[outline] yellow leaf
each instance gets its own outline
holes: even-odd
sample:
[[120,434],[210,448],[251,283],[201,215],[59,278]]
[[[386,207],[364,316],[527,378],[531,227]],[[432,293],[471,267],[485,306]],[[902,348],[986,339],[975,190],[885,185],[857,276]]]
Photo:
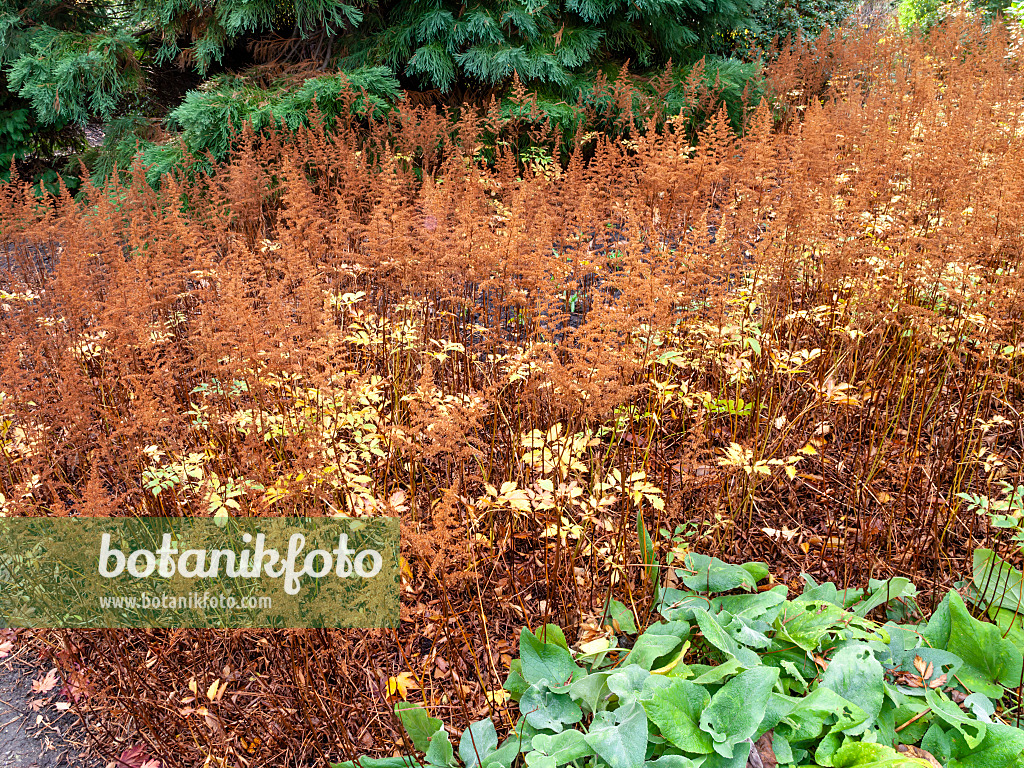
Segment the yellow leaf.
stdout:
[[220,686],[220,680],[218,679],[213,682],[209,687],[206,693],[208,700],[213,701],[217,694],[217,692]]
[[685,642],[680,650],[673,660],[668,664],[660,668],[651,671],[651,674],[657,674],[666,675],[681,663],[690,646],[689,641]]
[[811,456],[817,454],[817,450],[809,443],[804,446],[798,450],[798,453]]
[[611,645],[610,640],[606,637],[598,637],[596,639],[580,644],[579,649],[582,655],[593,655],[610,649]]
[[194,695],[198,695],[198,687],[195,678],[193,678],[188,682],[188,687]]
[[399,557],[400,570],[401,576],[411,581],[413,577],[410,565],[404,557],[403,555]]
[[492,705],[499,706],[505,703],[511,698],[511,694],[502,688],[484,691],[487,699]]
[[419,684],[416,682],[415,677],[411,672],[406,671],[389,678],[387,683],[388,695],[391,696],[399,695],[402,699],[406,699],[409,690],[419,688]]

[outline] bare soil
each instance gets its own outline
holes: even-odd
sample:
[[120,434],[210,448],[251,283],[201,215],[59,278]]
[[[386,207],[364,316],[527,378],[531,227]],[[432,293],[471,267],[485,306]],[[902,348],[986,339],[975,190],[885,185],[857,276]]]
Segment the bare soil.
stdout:
[[83,768],[97,768],[103,764],[85,758],[83,741],[76,716],[55,706],[62,700],[59,686],[49,693],[37,693],[32,690],[33,681],[43,677],[47,671],[16,656],[0,661],[0,768],[55,768],[73,765]]

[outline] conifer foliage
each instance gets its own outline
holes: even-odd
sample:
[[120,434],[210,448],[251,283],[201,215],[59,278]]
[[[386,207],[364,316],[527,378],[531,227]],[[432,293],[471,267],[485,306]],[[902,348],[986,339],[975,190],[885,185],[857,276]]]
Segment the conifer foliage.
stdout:
[[745,26],[754,8],[755,0],[713,0],[705,4],[683,0],[651,0],[635,3],[618,0],[531,0],[507,2],[488,0],[467,5],[452,1],[404,0],[379,8],[367,17],[367,34],[360,36],[346,61],[382,64],[417,80],[421,86],[446,92],[462,87],[503,85],[516,73],[526,82],[570,92],[585,86],[586,77],[597,66],[628,61],[642,68],[663,65],[667,60],[692,61],[709,52],[721,53],[727,51],[726,35]]
[[[153,141],[146,158],[165,169],[182,157],[182,148],[166,146],[168,135],[182,135],[188,153],[225,157],[227,137],[243,123],[301,125],[313,100],[329,121],[339,104],[364,104],[346,94],[367,91],[376,107],[399,98],[403,89],[427,93],[426,100],[442,106],[479,105],[509,92],[516,78],[537,95],[545,115],[596,98],[602,81],[623,73],[661,72],[669,62],[689,66],[706,55],[725,55],[734,46],[737,32],[748,26],[760,0],[642,0],[479,0],[466,4],[449,0],[356,0],[84,0],[75,3],[64,0],[0,0],[0,162],[22,161],[43,148],[30,145],[26,136],[71,131],[62,149],[82,148],[81,128],[89,122],[104,123],[111,138],[99,166],[107,170],[133,156],[139,142]],[[712,60],[707,72],[731,72],[740,92],[756,68],[721,67]],[[169,77],[189,81],[199,89],[172,94],[163,86]]]

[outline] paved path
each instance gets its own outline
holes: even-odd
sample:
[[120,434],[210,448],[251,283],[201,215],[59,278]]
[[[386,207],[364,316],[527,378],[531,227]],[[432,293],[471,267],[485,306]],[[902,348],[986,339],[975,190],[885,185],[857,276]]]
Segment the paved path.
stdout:
[[59,711],[54,705],[61,699],[59,686],[48,694],[32,693],[32,681],[42,677],[46,671],[31,667],[15,659],[7,658],[0,661],[0,768],[57,768],[61,766],[95,766],[97,762],[80,757],[79,739],[74,739],[74,745],[68,743],[67,737],[69,732],[77,729],[77,717],[71,713]]

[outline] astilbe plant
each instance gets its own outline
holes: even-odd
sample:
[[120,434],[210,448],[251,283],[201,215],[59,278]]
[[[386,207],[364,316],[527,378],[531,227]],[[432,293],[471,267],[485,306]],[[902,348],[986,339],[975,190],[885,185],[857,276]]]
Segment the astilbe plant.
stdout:
[[[519,626],[555,622],[573,635],[596,621],[610,593],[641,607],[653,588],[653,554],[674,545],[655,534],[685,521],[693,527],[689,547],[731,559],[769,552],[791,576],[801,569],[846,585],[885,573],[912,576],[921,587],[946,585],[976,544],[999,544],[980,516],[960,513],[959,492],[976,492],[1020,472],[1022,183],[1022,83],[1003,31],[959,23],[916,41],[851,32],[822,50],[789,51],[768,74],[775,96],[751,114],[740,138],[720,112],[696,138],[675,121],[627,141],[596,135],[543,166],[500,144],[488,165],[478,151],[492,136],[487,116],[450,123],[429,109],[403,107],[378,124],[347,117],[330,133],[315,124],[294,134],[241,135],[237,152],[213,173],[164,178],[157,192],[137,165],[131,179],[41,201],[17,182],[0,190],[0,504],[5,515],[177,515],[396,514],[403,520],[404,606],[398,634],[236,632],[209,642],[196,633],[69,633],[54,641],[79,712],[103,716],[104,745],[131,734],[158,745],[168,766],[239,757],[278,764],[383,751],[396,735],[386,681],[404,669],[417,677],[413,694],[444,715],[502,711],[501,683]],[[166,708],[161,697],[185,697],[190,677],[222,680],[238,695]]]

